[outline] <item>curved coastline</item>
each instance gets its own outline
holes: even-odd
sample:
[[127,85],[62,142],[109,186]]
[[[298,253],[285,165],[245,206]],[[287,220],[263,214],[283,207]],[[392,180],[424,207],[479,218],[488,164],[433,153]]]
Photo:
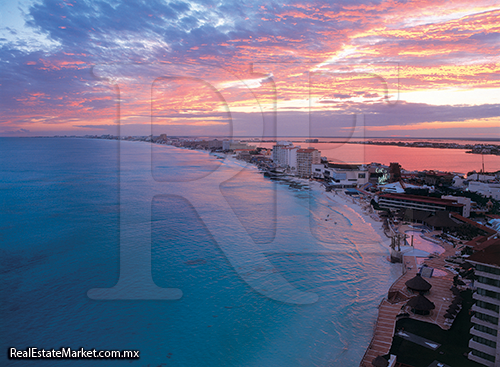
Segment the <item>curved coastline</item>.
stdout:
[[[363,203],[345,194],[342,189],[334,192],[327,192],[322,184],[319,181],[300,178],[295,176],[283,175],[283,179],[291,183],[295,183],[316,193],[322,196],[335,205],[338,209],[339,215],[345,218],[347,222],[351,222],[361,223],[371,227],[378,236],[373,238],[374,242],[380,244],[380,249],[388,254],[384,256],[382,261],[386,261],[389,265],[389,257],[391,240],[385,233],[381,222],[374,219],[374,215],[367,212],[367,204],[363,208]],[[375,337],[374,334],[377,328],[380,306],[386,300],[386,295],[382,295],[382,299],[378,299],[372,305],[373,309],[377,308],[374,313],[373,318],[369,323],[373,326],[372,336],[364,342],[371,346]],[[259,172],[261,172],[255,165],[235,158],[230,155],[226,155],[222,161]],[[390,289],[393,285],[401,276],[401,264],[390,264],[389,282],[386,291]],[[363,355],[358,355],[361,361],[366,354],[366,350]],[[210,154],[214,159],[222,159]]]

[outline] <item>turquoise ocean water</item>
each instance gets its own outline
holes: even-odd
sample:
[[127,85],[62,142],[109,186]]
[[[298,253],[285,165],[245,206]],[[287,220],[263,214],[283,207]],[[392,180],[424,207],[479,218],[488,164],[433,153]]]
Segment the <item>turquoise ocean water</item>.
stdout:
[[[1,301],[0,306],[1,366],[357,366],[371,338],[378,305],[397,275],[397,269],[386,262],[387,251],[370,225],[354,212],[330,200],[321,191],[291,188],[288,184],[267,179],[253,167],[236,161],[218,160],[207,153],[135,142],[120,142],[104,140],[0,138],[0,245]],[[112,288],[120,277],[120,246],[129,234],[135,239],[145,237],[150,243],[150,275],[157,287],[181,289],[182,298],[174,300],[136,299],[95,299],[91,290]],[[142,355],[139,360],[8,360],[8,347],[112,349],[138,349]],[[282,297],[295,292],[308,296],[308,302],[284,302]],[[143,183],[151,178],[151,171],[153,180],[164,189],[165,194],[152,193]],[[222,169],[238,173],[221,178],[214,173]],[[131,231],[127,226],[123,207],[130,211]],[[279,284],[274,284],[275,279],[284,280],[291,293]],[[176,186],[175,195],[168,188]]]

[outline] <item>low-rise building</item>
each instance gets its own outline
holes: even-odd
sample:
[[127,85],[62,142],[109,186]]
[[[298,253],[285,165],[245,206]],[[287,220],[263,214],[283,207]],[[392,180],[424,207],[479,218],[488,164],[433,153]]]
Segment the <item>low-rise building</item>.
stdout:
[[496,176],[494,174],[482,173],[477,173],[475,172],[467,176],[467,180],[472,181],[484,181],[495,180]]
[[454,200],[430,197],[425,196],[402,194],[396,194],[391,193],[387,194],[383,194],[378,197],[378,203],[380,208],[393,210],[394,211],[401,209],[412,209],[434,213],[438,211],[443,211],[454,212],[463,215],[465,205]]
[[489,182],[473,181],[469,181],[468,191],[475,192],[484,196],[492,198],[496,200],[500,200],[500,182]]
[[254,150],[257,148],[254,146],[250,146],[245,143],[231,140],[225,140],[223,141],[222,142],[222,149],[227,151],[231,150],[232,151],[246,149]]
[[467,218],[470,216],[472,201],[470,198],[465,197],[448,195],[446,196],[442,195],[444,196],[441,196],[442,199],[446,199],[453,200],[459,203],[464,204],[463,214],[462,215]]
[[422,172],[424,181],[427,185],[438,186],[451,186],[453,183],[454,175],[450,173],[446,172],[432,171],[426,171]]
[[333,186],[344,187],[356,187],[361,186],[367,183],[369,179],[369,173],[366,165],[331,163],[330,162],[325,164],[317,164],[313,166],[313,177],[324,178],[332,181]]
[[466,181],[463,177],[456,175],[455,175],[453,179],[452,186],[460,189],[466,187]]
[[473,226],[477,228],[483,232],[489,237],[496,235],[496,230],[494,229],[481,224],[469,218],[467,218],[455,212],[456,213],[450,213],[450,214],[453,218],[457,219],[463,223]]
[[368,173],[368,178],[371,183],[376,185],[379,184],[384,184],[388,182],[389,178],[389,167],[381,164],[372,162],[371,164],[367,165]]

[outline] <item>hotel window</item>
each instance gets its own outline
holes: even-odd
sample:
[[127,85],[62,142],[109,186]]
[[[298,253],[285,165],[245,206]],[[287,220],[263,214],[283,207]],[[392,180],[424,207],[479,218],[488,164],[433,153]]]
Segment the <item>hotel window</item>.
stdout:
[[488,267],[490,266],[481,265],[477,265],[476,268],[479,271],[486,272],[497,275],[500,275],[500,269],[496,268]]
[[481,325],[477,324],[474,324],[474,329],[479,331],[482,332],[495,336],[497,336],[497,330]]
[[478,282],[481,283],[490,285],[498,287],[500,287],[500,281],[498,280],[493,279],[481,276],[478,276]]
[[473,336],[473,340],[481,344],[488,346],[492,348],[496,348],[496,342],[480,337],[476,336]]
[[492,362],[495,362],[495,357],[483,352],[478,351],[474,349],[471,350],[472,354],[483,359],[488,360]]
[[487,290],[480,288],[478,288],[477,291],[478,294],[484,296],[485,296],[496,299],[500,299],[500,293],[495,292]]
[[499,313],[500,309],[500,306],[486,302],[482,301],[477,301],[476,305],[481,308],[486,309]]
[[500,320],[496,317],[495,317],[478,312],[476,312],[475,317],[481,320],[489,322],[493,324],[498,325],[498,320]]

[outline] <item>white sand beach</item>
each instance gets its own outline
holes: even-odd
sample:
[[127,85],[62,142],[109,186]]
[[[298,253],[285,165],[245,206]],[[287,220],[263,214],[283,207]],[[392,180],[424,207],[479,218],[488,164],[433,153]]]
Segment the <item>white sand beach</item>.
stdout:
[[[326,192],[323,185],[313,180],[310,184],[311,189],[321,191],[329,200],[333,201],[347,209],[352,213],[361,218],[366,224],[371,226],[376,233],[380,236],[380,242],[389,249],[391,241],[385,234],[382,226],[382,222],[375,220],[372,216],[364,207],[362,199],[355,199],[345,194],[343,190],[339,190],[330,192]],[[366,206],[370,205],[366,202]]]

